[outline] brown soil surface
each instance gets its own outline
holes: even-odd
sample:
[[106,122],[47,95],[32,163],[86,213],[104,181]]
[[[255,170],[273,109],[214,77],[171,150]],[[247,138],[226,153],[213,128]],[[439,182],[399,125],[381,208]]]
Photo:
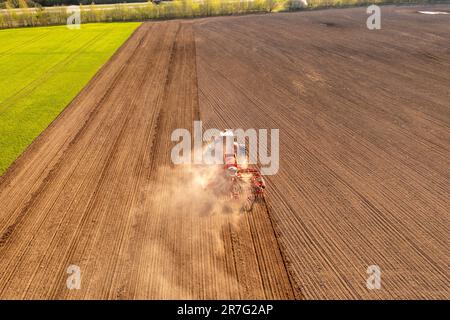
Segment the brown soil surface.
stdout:
[[[371,31],[366,28],[366,8],[144,23],[45,132],[33,143],[0,180],[0,297],[58,299],[244,298],[274,299],[325,298],[448,298],[448,281],[450,129],[450,17],[416,14],[417,9],[450,10],[450,5],[427,7],[382,7],[382,30]],[[195,169],[171,164],[171,132],[178,127],[192,129],[193,120],[204,120],[204,127],[227,128],[280,128],[280,172],[266,178],[268,187],[265,200],[255,205],[251,213],[236,213],[221,202],[210,204],[204,190],[194,190]],[[378,265],[382,272],[382,290],[368,290],[365,285],[368,265]],[[82,277],[80,290],[66,289],[67,267],[79,265]]]

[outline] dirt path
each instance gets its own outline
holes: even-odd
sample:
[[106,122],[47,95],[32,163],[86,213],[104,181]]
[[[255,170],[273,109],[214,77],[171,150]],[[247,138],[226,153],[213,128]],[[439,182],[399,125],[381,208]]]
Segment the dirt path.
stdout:
[[[448,298],[448,172],[450,155],[449,112],[450,52],[448,48],[450,29],[446,16],[427,16],[414,13],[413,8],[383,8],[382,31],[367,31],[364,9],[332,10],[287,14],[144,23],[55,121],[14,164],[0,180],[0,298],[101,298],[118,299],[141,298],[258,298],[262,299],[337,298]],[[175,128],[192,128],[194,120],[203,119],[207,128],[280,128],[280,173],[268,178],[267,200],[256,205],[251,214],[236,214],[225,205],[208,202],[208,195],[194,186],[196,168],[172,165],[170,135]],[[381,267],[383,290],[368,291],[365,286],[367,266],[375,264]],[[67,290],[68,265],[79,265],[82,277],[81,290]]]

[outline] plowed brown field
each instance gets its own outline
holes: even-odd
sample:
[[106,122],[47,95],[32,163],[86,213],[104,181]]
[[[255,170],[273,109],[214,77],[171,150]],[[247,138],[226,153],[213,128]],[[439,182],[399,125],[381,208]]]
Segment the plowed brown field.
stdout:
[[[111,299],[182,298],[250,298],[267,299],[334,298],[448,298],[448,284],[450,128],[450,17],[417,14],[418,7],[383,7],[381,31],[367,30],[365,8],[283,14],[144,23],[45,132],[33,143],[0,180],[0,298],[107,298]],[[202,199],[203,191],[195,192],[192,185],[194,171],[171,164],[171,132],[178,127],[192,129],[193,120],[204,120],[204,127],[227,128],[280,128],[280,172],[267,178],[267,198],[246,214],[224,212]],[[383,273],[381,290],[366,289],[367,266],[378,265]],[[78,265],[81,271],[81,290],[67,290],[67,266]],[[436,6],[422,9],[450,10],[450,6]]]

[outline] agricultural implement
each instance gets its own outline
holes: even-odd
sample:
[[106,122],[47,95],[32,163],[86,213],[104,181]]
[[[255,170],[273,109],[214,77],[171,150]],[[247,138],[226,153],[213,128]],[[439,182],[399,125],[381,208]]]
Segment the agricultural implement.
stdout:
[[224,169],[227,173],[230,183],[230,193],[232,199],[244,199],[244,203],[241,210],[248,212],[252,210],[254,203],[263,199],[264,196],[265,184],[264,180],[258,168],[256,167],[249,167],[248,162],[248,158],[246,154],[245,145],[234,142],[233,144],[232,153],[224,153]]

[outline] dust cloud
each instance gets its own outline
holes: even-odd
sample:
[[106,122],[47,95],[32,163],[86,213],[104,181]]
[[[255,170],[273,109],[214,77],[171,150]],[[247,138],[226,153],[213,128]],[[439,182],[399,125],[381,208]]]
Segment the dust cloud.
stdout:
[[[232,198],[230,190],[231,180],[221,165],[176,165],[157,168],[156,181],[149,182],[146,193],[148,203],[147,212],[152,218],[159,236],[150,235],[152,240],[145,249],[148,260],[157,260],[152,262],[152,269],[158,270],[147,283],[148,289],[153,295],[168,298],[203,298],[207,297],[226,298],[238,294],[240,287],[234,272],[225,268],[233,258],[230,246],[226,241],[230,241],[231,235],[239,232],[241,222],[245,214],[242,210],[246,197]],[[202,286],[201,293],[195,290],[197,281]],[[224,288],[223,292],[216,292],[218,287]]]

